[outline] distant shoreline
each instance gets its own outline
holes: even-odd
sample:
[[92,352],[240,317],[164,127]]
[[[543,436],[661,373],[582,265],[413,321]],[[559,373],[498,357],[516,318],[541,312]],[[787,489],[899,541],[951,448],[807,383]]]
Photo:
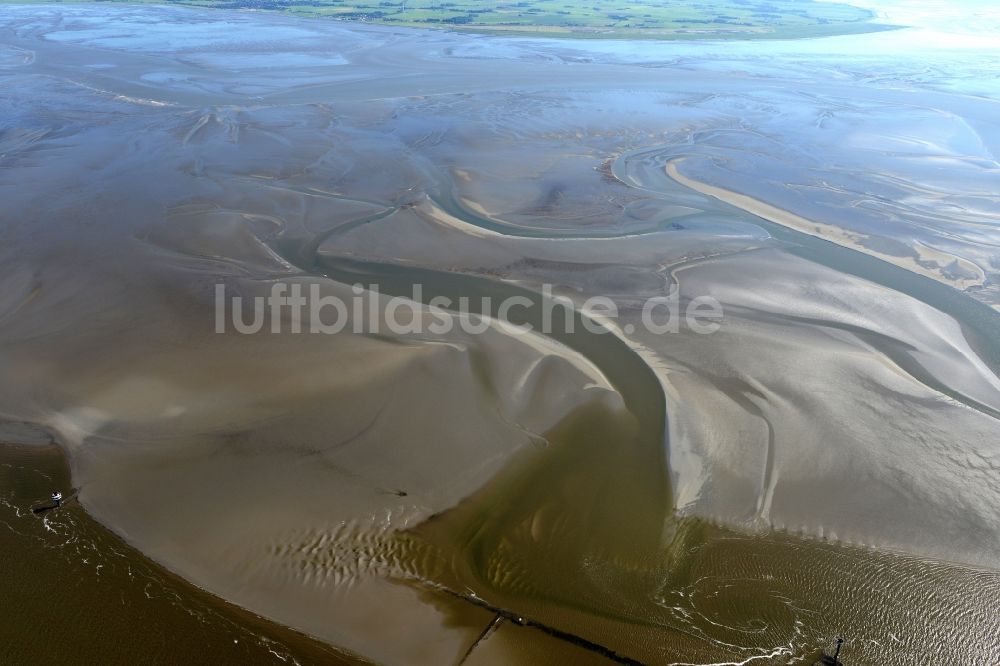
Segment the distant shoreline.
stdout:
[[[837,28],[833,30],[802,31],[795,34],[781,31],[769,32],[714,32],[680,31],[672,32],[651,30],[627,32],[571,30],[559,31],[465,27],[450,28],[456,32],[500,36],[569,39],[593,39],[659,41],[783,41],[864,34],[892,31],[903,29],[908,26],[879,23],[864,23],[835,26],[816,26],[820,28]],[[410,27],[431,27],[429,26],[406,26]]]
[[[731,0],[715,0],[716,12],[692,18],[682,13],[686,8],[667,8],[661,11],[680,11],[682,18],[667,15],[651,18],[649,12],[634,17],[615,14],[584,13],[559,24],[552,13],[545,14],[533,5],[553,5],[555,0],[527,0],[511,6],[521,6],[538,21],[517,13],[518,19],[509,22],[487,21],[477,22],[470,17],[506,11],[507,4],[490,10],[478,8],[477,0],[463,0],[413,12],[407,12],[405,0],[398,3],[403,9],[390,14],[381,10],[391,3],[374,0],[361,0],[346,8],[336,0],[302,0],[301,4],[294,4],[295,0],[189,0],[165,3],[152,0],[0,0],[0,5],[70,5],[83,4],[154,5],[203,9],[224,9],[254,12],[267,12],[303,18],[330,19],[354,24],[431,29],[465,33],[518,37],[658,41],[723,41],[790,40],[873,33],[900,29],[907,26],[879,22],[875,12],[850,3],[816,2],[814,7],[835,12],[845,8],[865,14],[867,18],[839,19],[821,14],[809,15],[788,12],[782,15],[757,12],[742,17],[717,12],[749,10]],[[609,23],[612,18],[627,21],[623,26]],[[636,9],[654,9],[640,2]],[[770,3],[764,3],[758,9],[774,6]],[[468,5],[464,11],[455,7]]]

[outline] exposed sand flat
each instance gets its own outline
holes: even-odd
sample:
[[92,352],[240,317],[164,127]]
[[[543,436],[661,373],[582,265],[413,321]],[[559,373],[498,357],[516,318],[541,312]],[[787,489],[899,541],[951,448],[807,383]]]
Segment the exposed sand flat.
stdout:
[[[172,6],[6,6],[0,24],[0,438],[38,444],[55,438],[68,454],[81,507],[151,558],[215,595],[381,664],[606,663],[609,655],[648,664],[812,661],[835,634],[847,633],[857,663],[985,663],[1000,651],[996,634],[1000,380],[998,248],[995,155],[1000,154],[989,52],[950,52],[929,69],[920,43],[873,61],[882,36],[762,45],[600,43],[499,38],[317,21],[252,12],[201,12]],[[363,304],[339,334],[294,332],[292,314],[267,315],[258,333],[215,332],[217,286],[249,305],[278,287]],[[724,307],[717,333],[655,332],[641,316],[644,304],[676,290],[679,307],[707,295]],[[520,334],[515,324],[536,324],[544,284],[573,305],[558,316],[577,328]],[[431,306],[441,296],[474,302],[469,316]],[[582,308],[593,295],[610,299],[619,316]],[[399,312],[422,332],[395,331],[387,324]],[[512,296],[529,302],[499,318],[499,302]],[[442,321],[478,329],[429,330]],[[611,335],[585,328],[603,320]]]
[[[683,291],[695,294],[709,291],[727,305],[734,318],[717,333],[723,345],[708,345],[693,336],[670,346],[649,338],[646,343],[669,359],[679,407],[705,415],[680,424],[673,441],[677,470],[693,464],[701,473],[679,474],[678,503],[690,510],[723,513],[764,524],[860,543],[886,539],[894,549],[994,566],[989,525],[996,525],[996,499],[986,499],[993,462],[980,461],[979,452],[993,458],[980,443],[997,422],[997,380],[962,339],[956,323],[931,308],[848,276],[824,276],[825,270],[769,250],[686,267],[677,277]],[[733,427],[745,434],[737,441],[710,425],[709,414],[731,414]],[[951,512],[940,502],[940,483],[947,478],[945,485],[969,494]],[[957,440],[976,453],[972,458],[954,457],[948,451]],[[864,313],[877,309],[893,323],[874,325]],[[949,531],[948,545],[926,535]],[[740,353],[740,347],[754,339],[752,356]],[[816,526],[802,519],[807,514],[822,517]],[[893,528],[882,524],[886,512],[894,516]],[[689,394],[708,398],[700,404],[687,401]],[[756,494],[756,503],[736,493]]]
[[[916,299],[769,248],[735,244],[729,253],[701,256],[696,251],[706,236],[669,232],[627,239],[566,242],[509,236],[475,227],[431,208],[431,217],[446,225],[435,232],[409,217],[383,219],[330,243],[329,249],[391,259],[411,247],[408,258],[453,271],[480,272],[482,261],[513,262],[512,254],[533,256],[533,264],[509,266],[502,274],[521,275],[521,284],[554,283],[581,304],[590,295],[612,294],[624,313],[615,330],[629,325],[633,332],[623,335],[656,370],[667,389],[671,413],[699,416],[671,420],[670,450],[677,506],[685,513],[715,516],[752,530],[773,527],[867,544],[881,542],[894,549],[984,565],[996,565],[992,543],[999,535],[982,527],[999,523],[987,475],[969,486],[958,481],[991,470],[992,464],[946,454],[952,443],[961,441],[974,448],[994,427],[1000,411],[1000,381],[971,348],[957,321]],[[686,299],[708,294],[722,302],[727,313],[721,332],[706,337],[695,334],[650,335],[629,305],[637,294],[658,293],[675,282]],[[941,507],[937,481],[947,478],[953,493],[968,493],[955,514]],[[858,472],[858,458],[898,468],[904,479]],[[618,291],[608,290],[609,267],[604,263],[629,262],[617,275]],[[891,510],[896,528],[890,533],[882,523],[885,510]],[[946,543],[928,535],[951,532]],[[933,425],[939,418],[951,425],[944,431]],[[923,453],[904,464],[915,446]],[[666,281],[659,284],[639,277],[653,275]],[[901,412],[909,416],[902,423],[892,416]],[[816,523],[805,516],[824,516]]]
[[[874,251],[863,242],[867,238],[862,234],[854,233],[837,226],[807,219],[743,194],[698,181],[682,174],[678,167],[683,163],[683,158],[677,158],[668,162],[665,167],[667,174],[680,184],[775,223],[853,249],[867,253],[915,272],[960,289],[982,286],[986,280],[986,274],[979,266],[965,259],[923,247],[919,257],[925,261],[921,262],[912,259]],[[971,273],[973,277],[962,279],[951,278],[945,273],[955,265],[963,272]],[[926,264],[935,264],[936,268],[928,268]]]
[[[70,381],[65,388],[71,406],[48,420],[65,436],[87,437],[87,444],[73,456],[87,509],[184,575],[226,598],[333,643],[386,663],[405,663],[418,654],[424,663],[452,662],[479,631],[478,624],[443,629],[446,619],[428,610],[417,593],[333,562],[323,563],[324,546],[348,537],[374,543],[379,536],[414,524],[454,504],[492,476],[511,451],[540,444],[553,419],[592,401],[620,409],[621,401],[589,364],[540,341],[505,341],[499,330],[487,336],[398,345],[361,338],[336,344],[293,344],[293,359],[272,338],[266,346],[232,339],[203,348],[204,358],[162,358],[152,366],[130,360],[132,379],[103,389]],[[496,368],[483,377],[467,360],[474,354]],[[317,554],[311,564],[298,564],[300,541]],[[419,397],[431,386],[437,394],[436,409]],[[205,374],[176,371],[194,361]],[[439,636],[431,645],[424,640],[429,631]],[[137,447],[115,446],[121,440],[133,441]],[[394,641],[380,640],[389,631]]]
[[[767,243],[767,234],[751,227],[728,226],[720,219],[705,219],[698,233],[681,233],[671,230],[606,237],[571,236],[561,235],[544,237],[519,236],[516,229],[509,229],[506,234],[457,218],[430,202],[422,202],[412,209],[400,211],[377,222],[331,235],[318,249],[321,255],[331,256],[346,255],[446,269],[455,266],[479,269],[483,272],[507,272],[513,277],[530,272],[531,267],[525,264],[526,258],[542,270],[549,264],[575,265],[585,272],[601,267],[646,274],[648,286],[661,293],[666,278],[656,273],[664,267],[694,256],[740,251]],[[710,231],[719,232],[710,243],[705,240]],[[635,297],[643,293],[640,285],[633,285]]]

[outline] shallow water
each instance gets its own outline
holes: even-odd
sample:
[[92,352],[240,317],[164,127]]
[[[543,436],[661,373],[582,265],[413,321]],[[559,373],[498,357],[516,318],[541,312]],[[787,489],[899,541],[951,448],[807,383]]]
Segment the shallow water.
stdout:
[[68,491],[62,508],[34,513],[52,505],[47,499],[52,488],[70,488],[70,478],[63,458],[55,445],[35,445],[31,447],[0,445],[0,515],[5,600],[0,657],[4,663],[22,664],[64,661],[75,663],[193,663],[209,658],[217,664],[329,663],[334,664],[359,663],[331,648],[223,602],[172,575],[125,544],[113,534],[93,521]]
[[[564,42],[349,25],[256,14],[128,6],[4,6],[0,13],[0,440],[39,446],[52,439],[63,449],[72,481],[50,449],[5,449],[6,546],[20,555],[4,562],[16,573],[38,556],[53,564],[16,589],[17,607],[4,617],[14,660],[66,655],[99,629],[121,662],[149,653],[182,660],[204,642],[213,661],[340,660],[341,649],[379,663],[813,663],[838,634],[848,636],[847,663],[986,663],[1000,650],[993,613],[1000,599],[998,148],[995,78],[990,75],[995,49],[974,40],[924,49],[932,32],[916,30],[778,44]],[[355,281],[371,310],[348,318],[381,324],[378,332],[217,334],[214,294],[223,283],[229,295],[265,296],[276,283],[349,299]],[[718,332],[656,334],[642,325],[643,301],[678,288],[682,302],[711,295],[725,310]],[[394,333],[385,326],[394,298],[422,285],[413,321],[463,321],[483,331]],[[90,603],[104,621],[52,608],[67,570],[81,589],[102,591]],[[537,332],[543,283],[573,305],[553,332]],[[78,501],[43,519],[27,511],[52,489],[79,487]],[[610,297],[620,317],[606,322],[583,308],[591,295]],[[58,625],[65,642],[52,652],[45,636],[28,630],[40,617]],[[435,310],[433,299],[469,297],[473,315]],[[521,296],[531,305],[498,322],[496,305],[504,297]],[[536,331],[517,336],[508,324],[532,323]],[[59,596],[67,609],[92,592]]]

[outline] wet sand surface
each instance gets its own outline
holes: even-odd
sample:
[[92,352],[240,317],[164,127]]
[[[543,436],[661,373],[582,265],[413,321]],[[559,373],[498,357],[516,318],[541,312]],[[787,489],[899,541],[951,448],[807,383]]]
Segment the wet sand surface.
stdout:
[[[629,663],[688,664],[813,663],[838,634],[848,635],[852,664],[988,663],[1000,650],[994,615],[1000,600],[1000,290],[999,126],[989,50],[953,49],[927,55],[913,31],[778,44],[642,44],[511,39],[161,7],[4,5],[0,17],[0,441],[4,441],[4,545],[18,603],[2,615],[14,661],[37,662],[91,640],[92,626],[50,606],[67,573],[95,595],[91,610],[126,662],[152,653],[168,663],[202,643],[213,662],[339,663],[348,654],[383,664]],[[305,333],[215,331],[215,285],[243,298],[265,297],[277,283],[350,301],[354,282],[379,288],[363,292],[378,332]],[[725,309],[717,333],[654,333],[640,321],[642,304],[673,289],[684,303],[710,295]],[[409,296],[421,284],[412,322],[463,318],[432,307],[434,297],[469,297],[479,331],[393,333],[386,324],[396,296]],[[546,283],[575,306],[551,332],[539,332],[535,308],[515,310],[502,322],[496,304],[515,295],[537,306]],[[34,515],[29,504],[72,484],[80,494],[57,513]],[[612,298],[621,316],[608,323],[582,307],[596,295]],[[57,622],[64,644],[33,631],[41,617]]]
[[0,475],[3,490],[0,499],[0,543],[3,549],[4,611],[1,633],[0,661],[11,664],[56,663],[144,663],[159,664],[200,663],[231,664],[326,663],[346,666],[362,663],[323,644],[225,603],[163,570],[90,518],[70,492],[61,508],[48,510],[52,503],[44,500],[53,487],[69,488],[71,483],[64,457],[56,446],[39,441],[29,446],[0,445]]

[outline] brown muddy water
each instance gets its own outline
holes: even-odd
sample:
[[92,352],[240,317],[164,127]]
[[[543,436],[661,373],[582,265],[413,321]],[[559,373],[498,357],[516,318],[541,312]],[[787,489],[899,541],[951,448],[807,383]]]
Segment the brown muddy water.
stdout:
[[0,659],[4,664],[62,663],[206,663],[227,664],[324,663],[345,665],[363,663],[307,637],[274,624],[200,590],[150,561],[89,517],[69,491],[60,509],[44,510],[53,504],[48,498],[53,489],[71,489],[70,473],[59,448],[48,443],[28,447],[5,444],[0,445],[0,511],[4,607]]
[[[922,31],[768,44],[579,42],[500,38],[325,22],[251,13],[124,5],[0,5],[0,491],[3,663],[74,663],[695,664],[812,664],[842,635],[847,664],[989,664],[1000,654],[1000,427],[999,166],[1000,117],[989,45],[934,45]],[[336,335],[296,331],[313,323],[281,312],[257,333],[239,333],[230,302],[219,316],[217,290],[250,304],[276,287],[365,304]],[[642,318],[644,303],[676,293],[681,306],[709,296],[724,310],[717,332],[657,329]],[[541,313],[549,287],[567,303],[545,330]],[[386,325],[402,301],[418,330],[398,331]],[[32,512],[56,488],[73,497],[58,511]],[[584,303],[593,295],[607,298],[619,312],[608,318]]]

